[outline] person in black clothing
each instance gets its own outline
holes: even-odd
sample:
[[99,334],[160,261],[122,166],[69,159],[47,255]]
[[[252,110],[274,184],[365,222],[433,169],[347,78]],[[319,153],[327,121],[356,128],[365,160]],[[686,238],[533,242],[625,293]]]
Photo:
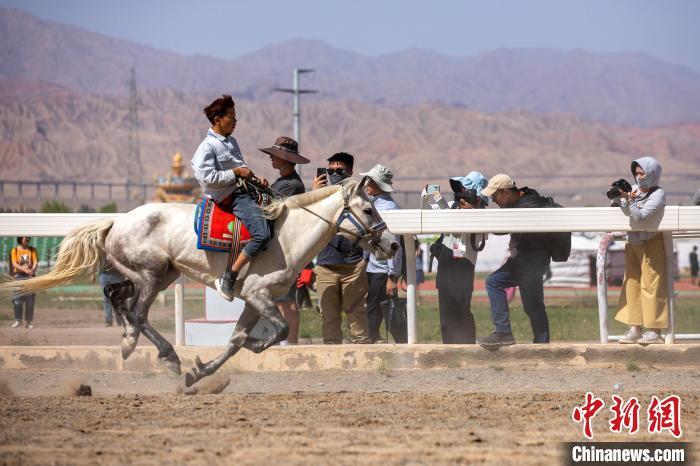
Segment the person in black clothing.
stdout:
[[694,285],[698,284],[697,277],[698,277],[699,267],[697,251],[697,246],[693,246],[693,250],[689,255],[691,282]]
[[[550,240],[550,233],[512,233],[509,245],[510,256],[504,264],[487,278],[486,287],[491,307],[492,319],[496,330],[489,336],[477,338],[477,342],[484,347],[498,347],[515,343],[510,324],[508,302],[506,295],[506,288],[518,286],[524,309],[530,320],[535,343],[550,343],[549,326],[544,301],[543,278],[550,264],[551,256],[548,247]],[[539,208],[551,206],[549,201],[530,188],[517,188],[513,179],[505,173],[493,176],[482,193],[489,196],[501,208]]]
[[[318,255],[315,269],[317,290],[322,319],[323,344],[339,344],[343,342],[342,325],[342,314],[344,310],[348,322],[350,342],[363,344],[370,343],[366,304],[369,286],[366,270],[367,263],[363,259],[363,252],[361,248],[354,246],[354,240],[350,240],[341,235],[336,235]],[[353,174],[354,158],[351,154],[340,152],[329,157],[326,174],[321,174],[314,179],[312,190],[319,189],[329,185],[339,184]]]
[[[430,252],[438,261],[438,267],[436,275],[436,283],[438,291],[439,310],[442,340],[444,344],[474,344],[476,339],[476,330],[474,317],[471,311],[471,302],[474,285],[474,272],[479,250],[483,248],[486,238],[486,234],[462,234],[458,240],[467,248],[456,256],[454,250],[443,244],[444,234],[430,248]],[[473,190],[474,198],[471,202],[456,196],[452,209],[476,209],[485,208],[489,201],[488,197],[482,194],[482,190],[487,184],[487,179],[483,174],[474,171],[463,177],[455,177],[450,179],[450,185],[455,193],[463,193],[469,190]]]
[[[277,138],[275,142],[271,147],[258,149],[269,155],[273,168],[279,170],[280,176],[270,187],[275,195],[286,197],[304,193],[305,189],[303,182],[295,169],[296,164],[306,164],[310,161],[298,153],[298,143],[290,138],[282,136]],[[299,308],[296,302],[296,283],[294,283],[287,294],[274,300],[278,309],[289,325],[289,333],[287,339],[279,343],[282,345],[298,343],[298,338],[300,321]]]

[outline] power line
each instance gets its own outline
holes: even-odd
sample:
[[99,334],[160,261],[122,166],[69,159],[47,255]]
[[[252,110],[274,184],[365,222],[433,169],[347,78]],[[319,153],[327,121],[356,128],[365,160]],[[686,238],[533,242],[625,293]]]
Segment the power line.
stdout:
[[[274,91],[279,92],[290,93],[294,95],[293,104],[293,126],[294,138],[298,144],[299,152],[301,152],[300,127],[300,95],[303,94],[318,93],[318,90],[302,89],[299,88],[299,78],[301,74],[314,72],[314,69],[305,69],[295,68],[293,71],[293,88],[275,88]],[[301,167],[298,167],[298,172],[301,176]]]
[[138,95],[135,70],[132,66],[130,73],[130,78],[128,84],[129,92],[128,115],[128,150],[126,167],[127,203],[127,208],[130,208],[130,190],[131,184],[141,185],[142,181],[143,171],[140,154],[140,143],[139,132],[140,124],[138,114],[138,109],[140,102]]

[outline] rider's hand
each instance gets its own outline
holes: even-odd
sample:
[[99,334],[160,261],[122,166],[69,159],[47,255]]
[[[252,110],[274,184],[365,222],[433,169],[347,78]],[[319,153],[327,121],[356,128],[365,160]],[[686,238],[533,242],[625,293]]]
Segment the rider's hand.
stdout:
[[269,182],[266,178],[262,177],[261,179],[260,177],[260,182],[264,188],[269,186]]
[[250,177],[254,176],[253,172],[247,167],[238,167],[233,169],[234,174],[238,177],[245,179],[252,178]]
[[327,178],[325,174],[319,176],[314,178],[312,184],[312,190],[314,190],[325,187],[328,185],[327,180]]

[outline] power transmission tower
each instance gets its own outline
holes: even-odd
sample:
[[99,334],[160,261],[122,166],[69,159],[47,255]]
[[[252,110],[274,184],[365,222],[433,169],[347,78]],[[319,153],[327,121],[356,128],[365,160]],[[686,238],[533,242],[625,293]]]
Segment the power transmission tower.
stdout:
[[128,84],[129,90],[128,119],[128,148],[126,168],[126,187],[127,209],[131,209],[131,183],[141,186],[143,171],[140,154],[140,147],[139,130],[140,126],[138,114],[138,108],[141,102],[138,97],[135,70],[132,66],[130,77]]
[[[300,129],[300,95],[303,94],[317,93],[317,90],[299,89],[299,78],[300,74],[315,72],[315,69],[301,69],[295,68],[293,71],[293,88],[275,88],[275,91],[280,92],[290,93],[294,95],[293,106],[293,126],[294,136],[299,148],[299,152],[301,152]],[[301,166],[298,166],[298,172],[301,177]]]

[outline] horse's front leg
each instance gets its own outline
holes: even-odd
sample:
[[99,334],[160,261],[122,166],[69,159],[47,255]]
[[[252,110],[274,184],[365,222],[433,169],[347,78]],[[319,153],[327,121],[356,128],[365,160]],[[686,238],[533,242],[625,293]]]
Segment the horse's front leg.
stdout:
[[201,379],[214,373],[231,357],[237,353],[241,348],[248,344],[249,339],[254,340],[248,336],[250,332],[254,327],[259,319],[259,314],[251,307],[246,303],[244,310],[239,319],[235,328],[232,336],[224,351],[216,358],[204,364],[198,356],[195,359],[195,366],[185,374],[185,385],[189,387]]
[[[289,331],[289,326],[284,318],[275,305],[268,292],[264,292],[247,298],[247,300],[259,313],[250,329],[246,325],[246,338],[241,342],[241,346],[257,354],[287,338]],[[252,329],[259,320],[260,316],[268,320],[275,329],[267,338],[259,339],[250,336]],[[232,340],[238,338],[235,331]]]
[[265,316],[275,325],[275,330],[268,339],[258,339],[250,336],[251,332],[260,319],[260,314],[251,304],[249,299],[234,330],[233,334],[224,352],[213,360],[203,364],[199,357],[195,357],[195,366],[185,374],[185,385],[188,387],[205,377],[213,374],[231,357],[237,353],[241,348],[245,348],[256,353],[259,353],[287,337],[289,326],[272,303],[272,308],[280,317],[274,321],[274,313],[271,317]]

